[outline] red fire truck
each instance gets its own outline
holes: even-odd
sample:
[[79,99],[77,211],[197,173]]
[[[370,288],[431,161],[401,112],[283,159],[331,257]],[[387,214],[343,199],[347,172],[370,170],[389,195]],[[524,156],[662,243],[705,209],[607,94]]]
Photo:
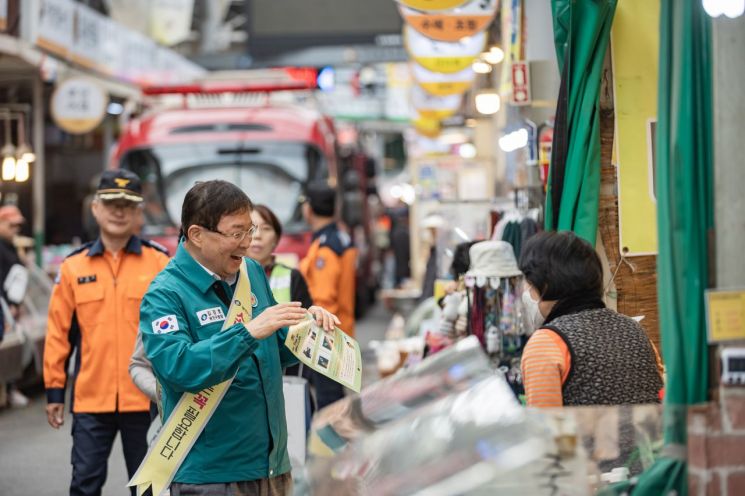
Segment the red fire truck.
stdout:
[[[333,121],[314,106],[311,89],[315,86],[315,71],[302,69],[264,71],[251,79],[216,80],[181,86],[145,88],[144,93],[154,101],[150,109],[127,124],[115,150],[111,167],[122,167],[136,172],[143,181],[145,223],[142,235],[166,245],[173,254],[177,245],[181,205],[185,194],[195,181],[217,179],[230,181],[245,190],[253,202],[270,206],[282,222],[285,233],[277,252],[303,258],[310,244],[311,233],[301,214],[298,198],[308,181],[326,178],[331,185],[338,185],[343,213],[345,202],[366,206],[363,189],[351,190],[342,182]],[[363,284],[371,279],[368,273],[359,273],[358,280]],[[361,259],[360,271],[367,272],[369,265]],[[348,226],[351,231],[361,232],[356,226]]]

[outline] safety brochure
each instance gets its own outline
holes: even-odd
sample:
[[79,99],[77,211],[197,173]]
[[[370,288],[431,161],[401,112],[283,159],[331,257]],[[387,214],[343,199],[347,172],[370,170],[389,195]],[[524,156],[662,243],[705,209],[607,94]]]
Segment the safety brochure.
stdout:
[[361,375],[362,365],[359,344],[340,329],[335,327],[333,331],[325,331],[320,327],[309,313],[305,320],[289,329],[285,344],[300,361],[312,369],[357,392],[361,390]]

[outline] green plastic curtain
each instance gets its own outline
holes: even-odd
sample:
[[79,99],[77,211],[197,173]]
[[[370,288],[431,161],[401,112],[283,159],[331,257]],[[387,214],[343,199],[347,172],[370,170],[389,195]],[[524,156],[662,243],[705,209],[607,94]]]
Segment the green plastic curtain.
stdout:
[[562,80],[557,109],[551,167],[546,202],[545,226],[547,230],[570,230],[595,245],[597,231],[600,176],[599,94],[603,64],[617,0],[552,0],[554,37]]
[[686,495],[688,491],[686,461],[686,419],[687,405],[707,401],[708,363],[704,294],[708,281],[708,232],[713,226],[712,184],[713,180],[710,20],[703,10],[700,0],[661,0],[656,183],[658,214],[659,253],[658,258],[658,289],[662,350],[667,369],[667,380],[664,410],[665,446],[662,457],[647,471],[641,475],[631,491],[632,495]]

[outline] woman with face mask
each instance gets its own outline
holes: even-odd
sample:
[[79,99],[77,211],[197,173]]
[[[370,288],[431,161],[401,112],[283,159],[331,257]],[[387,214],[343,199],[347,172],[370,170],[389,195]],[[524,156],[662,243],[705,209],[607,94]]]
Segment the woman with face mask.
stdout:
[[603,302],[603,275],[600,259],[591,245],[571,232],[545,232],[532,237],[523,248],[519,266],[525,277],[525,290],[522,297],[529,319],[536,330],[527,344],[522,356],[522,370],[528,405],[536,407],[557,407],[565,405],[611,405],[657,403],[663,384],[659,371],[657,354],[640,325],[632,319],[606,308]]

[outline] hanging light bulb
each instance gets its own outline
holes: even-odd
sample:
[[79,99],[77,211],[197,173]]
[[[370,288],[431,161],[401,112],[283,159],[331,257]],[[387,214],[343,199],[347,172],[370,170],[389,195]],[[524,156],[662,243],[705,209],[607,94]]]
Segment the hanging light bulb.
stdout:
[[499,94],[495,92],[483,92],[485,93],[480,93],[475,96],[475,103],[476,109],[480,114],[489,115],[497,113],[501,106],[501,99]]
[[18,160],[23,159],[27,164],[35,161],[36,157],[30,146],[26,142],[26,121],[24,113],[19,113],[17,120],[17,137],[19,145],[16,151],[16,156]]
[[489,64],[482,60],[477,60],[473,62],[472,67],[473,71],[479,74],[487,74],[492,72],[492,68]]
[[15,178],[16,170],[16,160],[14,156],[10,155],[6,155],[3,159],[2,166],[2,181],[10,181]]
[[30,175],[28,162],[27,162],[21,158],[15,164],[15,182],[24,182],[28,180]]
[[484,52],[481,56],[483,60],[490,64],[495,65],[501,63],[504,59],[505,55],[503,50],[497,46],[492,46],[488,51]]

